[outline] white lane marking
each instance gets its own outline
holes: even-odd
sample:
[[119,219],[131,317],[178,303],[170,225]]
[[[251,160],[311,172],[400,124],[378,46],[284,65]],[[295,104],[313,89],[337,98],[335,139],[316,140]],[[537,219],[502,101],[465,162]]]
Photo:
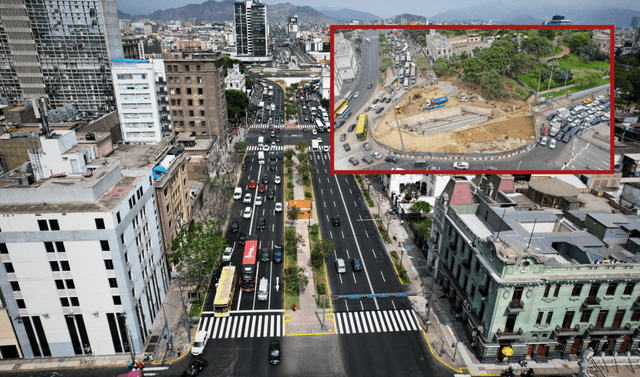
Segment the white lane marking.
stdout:
[[[247,338],[249,334],[251,319],[255,317],[256,316],[247,316],[247,320],[245,328],[244,337],[245,338]],[[255,326],[255,323],[254,324]]]
[[360,312],[360,316],[362,320],[362,322],[363,328],[365,333],[369,333],[369,330],[367,324],[367,319],[365,317],[365,312]]
[[411,327],[409,323],[409,320],[406,315],[405,311],[399,311],[400,315],[402,318],[404,323],[405,323],[407,331],[408,331],[412,328]]
[[242,330],[245,317],[241,315],[238,327],[237,337],[240,338],[242,334]]
[[386,280],[381,270],[380,272],[384,283],[385,282],[386,284]]
[[365,230],[366,237],[369,238],[368,232]]
[[[233,321],[232,329],[230,335],[231,338],[234,338],[236,333],[236,326],[238,325],[239,321],[238,317],[233,317]],[[243,317],[239,317],[240,319]]]
[[265,318],[263,330],[263,337],[267,337],[268,332],[268,328],[267,324],[268,316],[265,316]]
[[343,332],[341,318],[341,313],[336,313],[336,318],[337,332],[338,334],[342,334]]
[[348,319],[347,321],[348,315],[348,313],[342,313],[343,320],[345,328],[345,332],[346,334],[350,334],[351,332],[350,326],[348,324]]
[[352,272],[353,278],[355,283],[357,284],[357,280],[354,272]]
[[374,249],[372,247],[372,252],[374,256],[374,258],[378,259],[377,258],[377,256]]
[[398,322],[399,328],[400,326],[401,331],[405,331],[405,328],[399,313],[399,311],[395,310],[392,313],[392,315],[396,317]]
[[390,319],[391,323],[389,328],[391,329],[391,326],[393,326],[394,331],[398,331],[398,327],[396,323],[395,318],[393,314],[393,311],[391,311],[388,318]]
[[215,322],[215,325],[213,331],[210,336],[212,338],[217,338],[217,332],[220,322],[220,320],[217,320],[213,322]]
[[353,320],[353,313],[351,312],[348,313],[349,321],[351,329],[353,329],[354,333],[356,332]]
[[229,334],[231,329],[233,320],[234,320],[238,317],[229,317],[229,322],[226,327],[226,332],[225,330],[224,338],[229,338]]
[[377,332],[381,332],[381,330],[378,323],[377,314],[378,312],[376,311],[375,310],[371,316],[373,320],[373,324],[375,325],[376,331]]
[[362,333],[362,329],[360,324],[359,315],[358,317],[358,312],[354,312],[355,321],[357,326],[357,329],[358,333]]
[[271,316],[270,331],[270,337],[273,337],[274,335],[275,325],[274,321],[275,323],[276,316],[274,315]]
[[380,323],[383,330],[383,332],[387,332],[386,322],[385,319],[386,313],[378,311],[374,313],[378,313],[380,319]]
[[407,316],[413,330],[415,331],[419,330],[419,323],[416,318],[415,313],[413,310],[407,310]]
[[[255,319],[253,325],[254,325],[252,328],[250,337],[254,337],[254,333],[257,336],[259,336],[259,330],[261,326],[262,322],[262,316],[257,316],[257,325]],[[254,331],[255,329],[255,333]]]

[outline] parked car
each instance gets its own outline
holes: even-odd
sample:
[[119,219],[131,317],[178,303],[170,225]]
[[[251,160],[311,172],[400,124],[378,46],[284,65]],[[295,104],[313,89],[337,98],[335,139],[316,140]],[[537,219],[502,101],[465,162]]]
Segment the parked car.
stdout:
[[384,107],[379,107],[376,111],[375,110],[376,114],[380,114],[384,109]]
[[383,157],[381,153],[377,151],[373,151],[372,153],[371,151],[371,155],[375,158],[379,160]]
[[362,156],[362,161],[363,161],[368,164],[372,164],[373,163],[373,159],[372,159],[368,156],[364,156],[363,158]]
[[353,166],[357,166],[359,163],[359,162],[356,158],[352,157],[348,160]]
[[555,149],[556,145],[556,139],[551,139],[550,144],[549,142],[549,146],[551,149]]
[[398,161],[398,158],[394,156],[387,156],[385,159],[386,162],[390,162],[394,163]]
[[341,134],[340,137],[340,142],[344,141],[345,139],[346,141],[346,134]]
[[353,132],[355,130],[356,126],[356,124],[353,124],[349,126],[348,131],[349,132]]
[[368,143],[364,143],[363,146],[363,148],[367,151],[371,150],[372,148],[370,144]]
[[453,166],[455,169],[468,170],[469,168],[469,163],[467,162],[462,161],[458,161],[454,163]]
[[549,138],[548,136],[544,136],[541,140],[539,145],[546,146],[547,143]]
[[348,152],[349,150],[350,152],[350,147],[348,143],[345,143],[343,146],[344,150]]

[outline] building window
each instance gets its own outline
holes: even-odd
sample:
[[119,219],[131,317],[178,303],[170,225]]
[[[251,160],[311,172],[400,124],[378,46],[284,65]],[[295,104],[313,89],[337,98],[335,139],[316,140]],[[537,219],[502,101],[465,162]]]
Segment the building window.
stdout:
[[18,282],[16,281],[11,281],[10,283],[13,291],[15,292],[16,291],[20,291],[20,287]]
[[59,279],[61,280],[55,280],[56,288],[59,290],[65,289],[64,283],[63,280]]
[[5,243],[0,243],[0,254],[8,254],[8,250]]
[[173,65],[173,70],[174,72],[178,72],[178,66],[177,65]]
[[116,288],[118,287],[117,280],[116,278],[110,278],[108,279],[110,288]]
[[168,77],[168,82],[169,84],[173,84],[174,82],[174,78],[172,77]]
[[26,305],[24,299],[16,299],[16,303],[19,309],[26,309]]
[[192,89],[190,88],[186,88],[187,92],[186,93],[187,95],[191,95],[192,93]]
[[7,273],[15,273],[15,272],[14,268],[12,264],[13,263],[7,262],[5,263],[4,264],[5,268]]
[[116,217],[117,215],[117,221],[119,225],[121,222],[121,217],[120,212],[117,212]]
[[189,124],[190,127],[195,127],[195,121],[190,121]]
[[635,287],[635,283],[631,282],[632,283],[627,283],[624,290],[623,295],[632,295]]
[[106,240],[101,240],[100,242],[102,251],[110,251],[110,249],[109,242]]
[[65,282],[67,289],[75,289],[75,285],[72,279],[66,279]]
[[104,260],[106,270],[114,270],[113,260]]
[[580,296],[583,285],[581,284],[575,284],[572,291],[572,297],[578,297]]
[[70,271],[70,266],[68,261],[60,261],[60,264],[62,271]]
[[60,269],[59,265],[57,261],[51,261],[50,264],[51,269],[53,272],[57,272],[61,270]]
[[167,65],[167,70],[168,72],[172,72],[172,66],[171,65]]
[[539,312],[536,320],[536,325],[540,325],[542,321],[544,313],[545,312]]
[[122,305],[121,297],[118,295],[114,296],[112,296],[113,301],[114,305]]
[[543,296],[545,298],[547,298],[549,294],[551,287],[550,283],[549,285],[548,283],[545,287],[544,293]]
[[201,121],[201,127],[206,127],[206,121]]
[[178,84],[180,83],[180,78],[179,77],[175,77],[175,83]]
[[60,230],[60,229],[59,225],[58,220],[49,220],[49,224],[50,228],[52,231],[56,231]]
[[40,231],[47,231],[49,230],[47,221],[45,220],[38,220],[38,224]]
[[197,83],[202,84],[203,82],[202,77],[197,77]]
[[177,95],[180,95],[181,94],[181,90],[180,88],[176,88],[175,91]]
[[53,245],[53,242],[44,242],[45,248],[48,253],[52,253],[55,252],[55,249]]
[[632,312],[631,321],[632,322],[636,322],[640,321],[640,310],[636,310]]
[[63,242],[55,242],[56,250],[59,252],[66,252],[66,250]]
[[194,100],[190,99],[188,101],[188,106],[193,106],[193,101]]
[[189,110],[189,116],[192,117],[194,116],[194,111],[193,110]]
[[186,77],[185,79],[185,83],[188,84],[192,83],[191,82],[191,77]]
[[68,298],[64,297],[62,297],[61,299],[60,297],[61,305],[64,307],[69,307],[69,302]]
[[557,284],[555,289],[553,297],[556,298],[558,297],[559,291],[561,287],[561,285],[559,284]]
[[203,88],[198,88],[198,93],[199,95],[203,95]]
[[204,118],[205,114],[205,110],[200,110],[200,116],[203,116]]
[[196,65],[196,71],[200,71],[201,69],[200,65]]
[[199,104],[200,106],[204,106],[204,100],[203,99],[199,99]]
[[189,65],[185,65],[185,71],[188,71],[186,72],[190,71],[190,66]]
[[610,283],[608,286],[606,293],[607,296],[611,296],[615,295],[615,292],[618,284],[616,283]]
[[547,317],[546,321],[546,325],[550,325],[552,319],[553,313],[553,311],[549,311]]
[[76,307],[79,306],[79,301],[77,297],[72,297],[70,298],[71,304],[71,305]]
[[581,315],[580,322],[584,323],[588,323],[591,315],[592,311],[584,311]]

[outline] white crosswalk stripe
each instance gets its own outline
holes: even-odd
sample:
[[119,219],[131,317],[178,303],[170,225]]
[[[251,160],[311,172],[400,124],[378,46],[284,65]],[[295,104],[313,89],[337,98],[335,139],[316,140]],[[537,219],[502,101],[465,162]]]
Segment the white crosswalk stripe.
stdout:
[[[274,130],[277,129],[283,130],[288,129],[302,129],[304,128],[311,129],[316,127],[315,124],[300,124],[296,125],[291,125],[293,126],[285,125],[271,125]],[[250,129],[268,129],[270,125],[268,124],[256,124],[250,126]]]
[[228,317],[223,317],[207,316],[202,318],[199,327],[199,331],[204,330],[209,332],[210,338],[217,339],[233,338],[274,337],[279,337],[283,335],[284,323],[284,316],[281,314],[261,314],[255,315],[233,314]]
[[[250,152],[254,152],[263,151],[263,148],[258,146],[248,146],[247,149]],[[269,149],[269,151],[273,150],[278,151],[284,151],[285,147],[286,146],[281,145],[277,145],[274,147],[270,146]]]
[[362,311],[358,312],[338,312],[334,314],[336,325],[336,332],[339,334],[347,334],[402,331],[419,331],[421,327],[415,312],[410,309],[405,310]]

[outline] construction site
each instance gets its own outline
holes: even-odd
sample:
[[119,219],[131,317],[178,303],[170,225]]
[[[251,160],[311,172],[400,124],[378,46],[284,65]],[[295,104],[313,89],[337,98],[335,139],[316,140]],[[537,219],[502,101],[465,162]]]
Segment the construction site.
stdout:
[[412,89],[394,104],[392,109],[379,116],[373,116],[370,128],[371,135],[379,142],[399,151],[414,152],[449,153],[481,153],[504,152],[518,148],[536,139],[533,117],[528,113],[531,103],[512,99],[505,101],[494,101],[476,94],[471,90],[463,91],[447,82],[442,82],[435,85]]

